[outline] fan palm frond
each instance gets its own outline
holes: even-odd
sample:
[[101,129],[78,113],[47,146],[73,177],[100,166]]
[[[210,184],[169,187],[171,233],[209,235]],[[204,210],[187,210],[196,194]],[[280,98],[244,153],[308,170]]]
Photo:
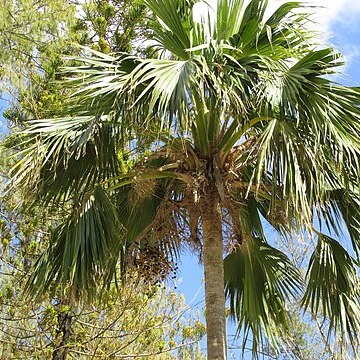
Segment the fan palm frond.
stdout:
[[318,238],[318,244],[310,260],[309,267],[307,274],[307,287],[302,301],[305,309],[309,308],[313,314],[321,314],[325,318],[329,318],[329,336],[334,329],[345,340],[348,335],[353,345],[359,331],[360,319],[360,303],[359,280],[354,261],[343,247],[335,240],[324,234],[317,232]]
[[78,207],[74,208],[72,213],[68,219],[56,228],[52,235],[48,250],[39,258],[29,279],[27,286],[29,293],[33,295],[43,294],[46,290],[54,290],[54,286],[59,284],[64,288],[70,287],[76,297],[81,297],[81,293],[91,296],[101,280],[112,279],[116,273],[118,260],[122,255],[123,258],[126,244],[125,237],[125,229],[120,222],[117,212],[103,189],[97,187],[94,191],[86,196]]
[[288,328],[289,320],[286,308],[286,300],[298,294],[302,286],[302,279],[300,274],[285,254],[267,244],[263,238],[251,237],[224,259],[225,283],[225,291],[230,303],[231,316],[238,321],[238,333],[243,332],[245,339],[243,343],[244,350],[248,336],[253,336],[253,350],[254,352],[266,337],[275,347],[280,342]]

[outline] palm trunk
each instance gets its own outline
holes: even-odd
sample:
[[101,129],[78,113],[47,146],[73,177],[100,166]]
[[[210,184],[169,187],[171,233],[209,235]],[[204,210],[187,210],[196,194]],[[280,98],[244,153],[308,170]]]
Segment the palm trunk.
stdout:
[[203,244],[203,253],[205,280],[206,321],[207,331],[207,360],[226,360],[226,325],[225,306],[224,283],[223,255],[222,232],[222,219],[218,196],[211,194],[217,193],[216,190],[209,192],[203,202],[201,214],[202,218]]

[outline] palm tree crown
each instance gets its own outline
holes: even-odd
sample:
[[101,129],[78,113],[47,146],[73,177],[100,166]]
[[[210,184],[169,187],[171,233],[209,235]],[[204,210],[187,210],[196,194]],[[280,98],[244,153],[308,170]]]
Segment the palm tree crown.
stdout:
[[[38,260],[30,285],[33,293],[44,291],[54,284],[71,287],[76,295],[90,294],[101,278],[106,285],[113,280],[119,262],[124,273],[126,266],[136,267],[152,279],[165,277],[173,267],[181,245],[186,244],[198,250],[204,258],[209,359],[225,359],[225,311],[224,284],[232,315],[238,322],[240,331],[253,337],[254,351],[265,338],[276,346],[287,331],[289,321],[285,304],[288,298],[303,293],[302,304],[316,314],[320,313],[330,319],[329,331],[336,330],[353,341],[360,324],[359,294],[356,262],[333,236],[340,236],[344,225],[350,235],[356,259],[360,249],[359,137],[360,133],[359,89],[342,86],[329,79],[341,63],[340,56],[334,49],[314,46],[315,36],[307,28],[308,16],[298,1],[286,3],[268,17],[266,0],[218,0],[215,10],[198,19],[192,11],[195,0],[143,0],[156,18],[152,25],[154,39],[152,59],[130,54],[106,55],[94,52],[81,59],[82,65],[68,69],[74,94],[58,118],[29,121],[25,126],[26,147],[14,171],[14,184],[34,188],[40,201],[67,209],[68,217],[55,231],[48,251]],[[263,226],[265,221],[284,239],[302,231],[316,242],[305,280],[285,254],[268,244]]]

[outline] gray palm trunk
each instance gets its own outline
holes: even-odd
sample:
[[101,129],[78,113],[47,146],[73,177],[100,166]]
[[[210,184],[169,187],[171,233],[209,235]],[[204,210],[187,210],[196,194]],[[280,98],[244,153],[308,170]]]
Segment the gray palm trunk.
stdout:
[[201,211],[203,238],[203,252],[205,283],[206,319],[207,335],[207,348],[208,360],[226,360],[226,325],[225,306],[224,283],[223,254],[222,229],[222,218],[220,205],[216,187],[214,184],[211,188],[206,189],[206,193],[201,203]]

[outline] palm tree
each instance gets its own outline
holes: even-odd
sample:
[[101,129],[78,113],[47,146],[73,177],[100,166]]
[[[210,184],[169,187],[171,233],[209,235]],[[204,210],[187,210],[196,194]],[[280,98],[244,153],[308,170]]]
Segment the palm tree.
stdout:
[[[85,50],[82,64],[68,69],[71,75],[66,86],[73,86],[74,95],[64,107],[64,114],[54,119],[32,120],[25,125],[26,146],[14,171],[14,185],[34,189],[35,200],[61,209],[69,214],[54,232],[48,251],[41,256],[34,269],[29,288],[35,295],[57,285],[72,289],[74,296],[91,295],[101,279],[105,285],[112,281],[120,264],[122,278],[126,280],[126,267],[135,267],[150,281],[161,280],[174,270],[177,256],[183,245],[198,250],[204,263],[208,359],[226,359],[226,333],[225,298],[229,300],[231,316],[238,321],[239,332],[244,336],[244,348],[249,335],[253,337],[253,352],[265,339],[275,346],[285,337],[289,324],[285,301],[301,294],[304,308],[329,319],[329,335],[334,331],[354,343],[360,323],[359,292],[356,261],[333,236],[340,237],[343,229],[349,232],[356,259],[360,248],[359,138],[360,134],[359,89],[342,86],[332,81],[329,77],[341,63],[340,55],[330,48],[315,46],[316,38],[308,28],[309,16],[298,2],[287,2],[267,17],[267,0],[218,0],[214,10],[209,9],[199,20],[193,12],[194,0],[143,0],[156,18],[153,22],[152,59],[129,54],[106,55]],[[300,232],[315,244],[305,279],[285,254],[268,244],[264,222],[284,239]]]

